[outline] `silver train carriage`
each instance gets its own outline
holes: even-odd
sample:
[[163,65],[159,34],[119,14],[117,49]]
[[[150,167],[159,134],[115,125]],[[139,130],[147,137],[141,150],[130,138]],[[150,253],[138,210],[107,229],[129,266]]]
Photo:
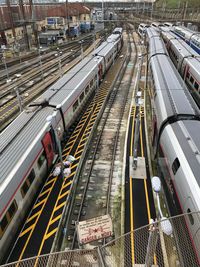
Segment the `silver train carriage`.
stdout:
[[[152,80],[150,87],[151,89],[153,117],[152,118],[153,123],[152,130],[153,128],[152,142],[161,172],[160,174],[164,182],[173,201],[176,200],[182,213],[196,212],[200,210],[200,137],[200,112],[197,106],[187,88],[169,57],[163,42],[160,36],[156,36],[155,30],[148,28],[147,32],[149,43],[149,69]],[[193,247],[199,262],[200,258],[200,216],[191,214],[186,217],[186,225],[193,244]]]
[[200,54],[200,32],[196,32],[189,29],[185,27],[181,26],[174,26],[172,30],[175,34],[184,40],[199,54]]
[[192,49],[187,43],[178,37],[174,34],[170,32],[162,32],[162,36],[165,43],[171,59],[189,88],[192,94],[197,102],[198,106],[200,106],[200,63],[199,54]]
[[[54,84],[13,121],[0,135],[0,170],[1,172],[0,185],[0,261],[1,261],[27,212],[38,188],[52,167],[57,157],[56,136],[62,140],[63,133],[71,125],[94,90],[98,88],[100,81],[107,70],[113,62],[113,60],[119,51],[121,39],[115,35],[115,39],[109,37],[109,41],[103,43],[89,56],[85,58],[78,64]],[[51,122],[46,120],[51,116]]]

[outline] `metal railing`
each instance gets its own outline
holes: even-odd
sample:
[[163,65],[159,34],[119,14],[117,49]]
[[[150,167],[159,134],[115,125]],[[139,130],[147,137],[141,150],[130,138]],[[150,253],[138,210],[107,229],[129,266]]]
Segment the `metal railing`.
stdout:
[[[74,266],[89,267],[104,267],[117,266],[115,267],[144,266],[146,267],[155,266],[173,267],[178,266],[199,266],[200,254],[200,234],[198,234],[198,230],[200,227],[200,212],[196,212],[177,216],[176,217],[168,218],[173,228],[172,234],[166,235],[162,230],[162,226],[165,222],[165,220],[159,221],[126,234],[110,242],[103,246],[88,250],[88,249],[58,252],[31,258],[16,262],[3,265],[0,267],[18,267],[35,266],[39,267],[48,266],[65,266],[70,267]],[[194,227],[194,232],[188,232],[190,226]]]

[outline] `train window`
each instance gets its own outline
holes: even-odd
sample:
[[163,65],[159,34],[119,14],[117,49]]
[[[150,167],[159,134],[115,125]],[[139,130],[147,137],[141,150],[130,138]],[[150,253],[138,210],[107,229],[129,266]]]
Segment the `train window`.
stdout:
[[23,198],[24,198],[29,188],[33,182],[35,178],[35,173],[34,169],[32,169],[29,175],[23,184],[20,190]]
[[199,87],[198,83],[196,81],[194,84],[194,88],[198,91]]
[[174,174],[175,175],[180,166],[180,163],[178,158],[176,158],[173,163],[172,166],[172,170]]
[[82,102],[84,98],[84,92],[82,92],[80,96],[80,102]]
[[35,178],[35,173],[34,169],[32,169],[27,179],[28,179],[29,183],[32,184],[32,183]]
[[46,158],[45,157],[45,152],[43,151],[37,162],[39,168],[41,168],[41,167],[43,164]]
[[27,181],[25,181],[20,190],[21,192],[22,197],[24,198],[29,188],[28,183],[27,185]]
[[1,221],[0,224],[0,239],[1,239],[6,228],[7,228],[8,222],[6,215],[5,215]]
[[12,219],[12,218],[16,212],[17,210],[17,204],[15,199],[10,206],[8,210],[9,218]]
[[190,82],[193,83],[194,81],[194,79],[191,75],[190,80]]
[[90,89],[92,87],[94,82],[93,81],[92,79],[90,83]]
[[18,207],[15,199],[10,206],[8,210],[4,216],[0,223],[0,237],[1,239],[8,225],[16,212]]
[[74,112],[77,108],[79,104],[78,101],[78,100],[73,104],[73,110]]
[[85,90],[85,94],[87,94],[89,91],[89,85],[88,85]]
[[[194,225],[194,219],[192,215],[193,214],[188,214],[188,218],[189,218],[191,224]],[[188,207],[187,212],[187,213],[191,213],[191,211]]]

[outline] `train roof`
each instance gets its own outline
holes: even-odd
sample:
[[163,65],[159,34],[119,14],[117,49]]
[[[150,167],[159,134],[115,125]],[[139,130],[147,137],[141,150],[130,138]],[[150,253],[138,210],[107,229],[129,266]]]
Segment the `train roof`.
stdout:
[[[49,102],[50,105],[55,105],[62,104],[62,102],[69,100],[72,104],[74,100],[73,92],[74,93],[80,84],[80,81],[84,86],[84,82],[86,87],[87,83],[87,79],[92,73],[96,74],[95,70],[97,66],[98,62],[99,62],[104,59],[96,57],[95,57],[89,61],[77,72],[71,77],[71,73],[69,73],[70,79],[68,79],[68,74],[66,74],[66,81],[64,84],[62,79],[59,83],[59,81],[49,89],[52,90],[57,90],[57,93],[52,97],[51,98]],[[77,90],[77,94],[79,93]],[[72,73],[73,75],[73,70]]]
[[158,115],[160,123],[161,123],[166,119],[171,116],[178,114],[187,114],[194,115],[198,114],[199,116],[199,111],[186,86],[175,67],[172,63],[168,55],[163,43],[162,38],[156,37],[150,39],[150,57],[149,61],[151,65],[151,69],[153,70],[153,76],[154,84],[156,89],[157,97],[159,100],[159,104],[160,106],[158,111]]
[[120,38],[120,34],[114,34],[110,35],[107,39],[107,42],[115,42]]
[[122,34],[123,29],[120,27],[118,27],[113,30],[113,34]]
[[[185,41],[178,37],[174,34],[170,32],[162,32],[162,35],[166,37],[176,48],[178,50],[182,57],[189,57],[187,56],[199,57],[199,54],[188,45]],[[197,60],[199,60],[198,58]]]
[[[0,135],[0,170],[1,174],[0,179],[0,186],[7,177],[9,180],[9,174],[15,170],[18,166],[20,162],[32,143],[37,140],[38,134],[46,132],[47,125],[46,120],[47,117],[53,113],[52,108],[47,107],[37,112],[32,112],[28,113],[25,111],[20,114]],[[0,187],[0,193],[1,191],[1,185]]]
[[[174,131],[175,131],[177,138],[178,139],[185,156],[187,157],[188,161],[192,167],[192,169],[195,173],[195,176],[198,183],[200,186],[200,178],[199,174],[200,162],[200,133],[199,135],[200,129],[200,122],[189,120],[185,120],[187,121],[178,122],[178,124],[176,124],[172,125]],[[194,160],[194,156],[198,161],[198,165]]]

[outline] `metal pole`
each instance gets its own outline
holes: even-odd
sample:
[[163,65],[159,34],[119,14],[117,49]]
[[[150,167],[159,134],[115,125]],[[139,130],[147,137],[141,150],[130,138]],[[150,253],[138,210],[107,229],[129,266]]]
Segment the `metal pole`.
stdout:
[[102,1],[102,22],[104,19],[104,4],[103,0]]
[[145,259],[145,267],[151,267],[153,263],[154,258],[154,254],[156,250],[156,248],[158,237],[158,233],[157,226],[151,218],[151,223],[149,231],[150,231],[148,242],[147,251]]
[[20,110],[20,114],[23,110],[22,101],[21,97],[19,93],[19,89],[17,88],[13,89],[15,90],[17,98],[19,104]]
[[40,68],[42,76],[43,81],[44,79],[44,75],[42,63],[40,49],[40,48],[39,46],[38,53],[39,51],[39,56]]
[[52,127],[53,130],[55,135],[56,142],[58,149],[59,158],[61,165],[61,177],[64,178],[63,172],[64,166],[62,158],[62,150],[61,145],[59,137],[58,139],[57,131]]
[[4,56],[3,54],[3,59],[6,72],[7,79],[8,83],[10,79],[7,66],[6,61]]
[[137,115],[135,129],[134,140],[133,159],[133,167],[135,171],[137,168],[137,151],[139,136],[140,122],[139,115]]
[[59,54],[59,67],[60,79],[63,75],[62,74],[62,69],[60,56]]

